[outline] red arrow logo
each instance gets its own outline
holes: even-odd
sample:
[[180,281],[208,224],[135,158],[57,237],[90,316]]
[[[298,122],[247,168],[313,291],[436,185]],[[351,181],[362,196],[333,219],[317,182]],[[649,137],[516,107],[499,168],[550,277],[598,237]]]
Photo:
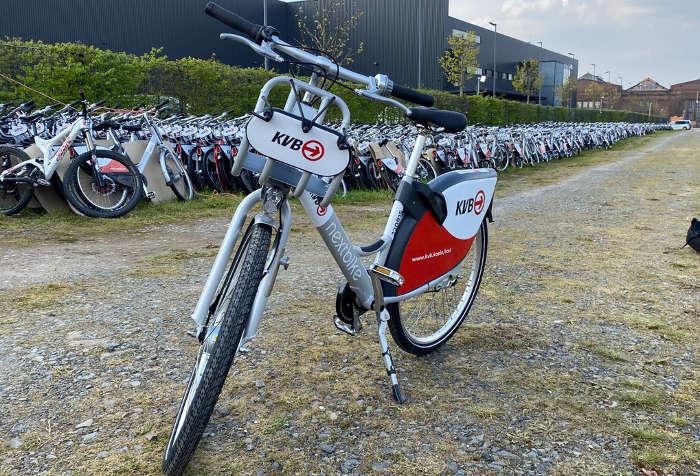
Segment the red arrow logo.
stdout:
[[316,161],[320,160],[323,156],[325,152],[323,145],[319,142],[315,140],[309,140],[302,145],[301,152],[304,158],[310,161]]
[[476,195],[476,196],[474,200],[474,211],[476,215],[479,215],[482,211],[484,206],[485,200],[485,194],[481,189]]

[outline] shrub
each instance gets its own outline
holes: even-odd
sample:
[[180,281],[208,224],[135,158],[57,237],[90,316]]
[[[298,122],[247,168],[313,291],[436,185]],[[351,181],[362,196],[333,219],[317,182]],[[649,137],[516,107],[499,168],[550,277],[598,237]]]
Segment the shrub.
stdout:
[[[158,48],[140,56],[119,52],[115,52],[77,43],[46,44],[38,41],[23,41],[14,39],[5,41],[5,45],[0,47],[0,70],[30,87],[64,102],[75,101],[81,88],[91,100],[105,99],[108,104],[133,107],[143,102],[153,102],[164,96],[176,98],[181,111],[196,114],[230,111],[239,116],[254,109],[261,86],[277,73],[257,68],[244,68],[225,65],[214,59],[183,58],[170,61]],[[646,115],[623,111],[601,111],[535,105],[483,96],[471,96],[461,97],[441,91],[427,91],[436,97],[436,107],[468,113],[469,124],[500,125],[549,121],[594,122],[646,122],[650,119]],[[386,115],[386,105],[369,101],[340,86],[335,86],[333,91],[346,101],[356,122],[374,122]],[[40,105],[49,104],[51,100],[11,82],[0,80],[0,100],[33,99]],[[271,94],[270,103],[282,106],[287,92],[279,87]],[[651,117],[655,123],[664,119],[659,117]]]

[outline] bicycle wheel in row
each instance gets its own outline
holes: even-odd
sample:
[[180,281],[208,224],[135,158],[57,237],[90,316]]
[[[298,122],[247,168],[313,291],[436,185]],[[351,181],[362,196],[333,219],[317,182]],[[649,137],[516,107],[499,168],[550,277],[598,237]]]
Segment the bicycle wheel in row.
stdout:
[[179,408],[164,456],[163,470],[166,475],[178,475],[182,473],[189,462],[214,409],[242,337],[264,269],[271,241],[271,227],[259,224],[251,224],[241,242],[228,271],[221,283],[216,297],[212,306],[206,335],[199,349],[196,362]]
[[187,171],[182,164],[171,151],[166,149],[163,156],[162,166],[166,175],[166,184],[171,188],[173,192],[180,201],[188,201],[192,199],[194,195],[193,186],[191,180]]
[[[33,184],[21,182],[4,181],[0,183],[0,213],[7,215],[11,215],[16,214],[23,210],[29,203],[33,194]],[[26,161],[31,159],[23,150],[6,146],[0,146],[0,174],[14,166]],[[34,165],[28,164],[14,171],[13,173],[8,175],[9,179],[21,177],[27,179],[39,171]]]
[[391,317],[388,323],[393,339],[404,351],[418,355],[430,353],[445,343],[453,336],[467,316],[478,292],[486,261],[488,237],[486,220],[483,221],[467,254],[459,266],[453,281],[443,285],[441,289],[432,290],[398,303],[387,305]]
[[80,155],[72,160],[63,177],[63,188],[65,197],[76,210],[85,215],[96,218],[116,218],[127,214],[138,204],[142,197],[143,184],[140,172],[127,156],[108,150],[98,149]]

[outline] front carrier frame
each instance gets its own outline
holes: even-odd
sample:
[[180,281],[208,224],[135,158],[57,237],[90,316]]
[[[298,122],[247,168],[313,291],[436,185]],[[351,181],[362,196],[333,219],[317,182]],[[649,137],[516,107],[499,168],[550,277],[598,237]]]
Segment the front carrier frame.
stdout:
[[[347,165],[350,159],[350,148],[346,140],[345,132],[350,123],[350,112],[346,103],[338,96],[315,86],[287,76],[280,76],[269,80],[262,88],[252,117],[249,121],[231,171],[234,176],[239,176],[243,168],[260,174],[259,181],[261,186],[271,180],[288,185],[294,189],[293,197],[301,197],[305,190],[321,198],[320,207],[327,207],[340,185]],[[283,110],[271,107],[269,100],[272,89],[282,85],[290,86],[290,90]],[[322,124],[330,107],[336,107],[343,116],[337,131]],[[308,104],[313,97],[321,98],[318,109]],[[331,177],[330,184],[319,177]]]

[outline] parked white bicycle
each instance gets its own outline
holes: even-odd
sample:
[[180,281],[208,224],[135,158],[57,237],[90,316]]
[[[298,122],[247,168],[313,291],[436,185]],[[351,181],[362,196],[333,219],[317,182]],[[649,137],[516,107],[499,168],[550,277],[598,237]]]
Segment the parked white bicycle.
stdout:
[[[145,176],[145,172],[154,156],[153,152],[157,149],[159,162],[165,184],[170,188],[178,199],[182,201],[187,201],[192,199],[194,195],[193,186],[188,173],[174,152],[163,140],[164,134],[154,118],[149,114],[149,110],[144,110],[140,115],[143,125],[126,126],[113,120],[105,120],[94,126],[93,131],[106,131],[114,145],[114,149],[126,155],[124,147],[118,136],[115,134],[115,130],[123,129],[132,133],[132,140],[136,140],[135,133],[146,130],[150,137],[145,149],[136,166],[142,175],[144,196],[150,199],[156,198],[156,194],[148,189],[148,182]],[[154,107],[153,111],[158,111],[168,104],[167,99]]]

